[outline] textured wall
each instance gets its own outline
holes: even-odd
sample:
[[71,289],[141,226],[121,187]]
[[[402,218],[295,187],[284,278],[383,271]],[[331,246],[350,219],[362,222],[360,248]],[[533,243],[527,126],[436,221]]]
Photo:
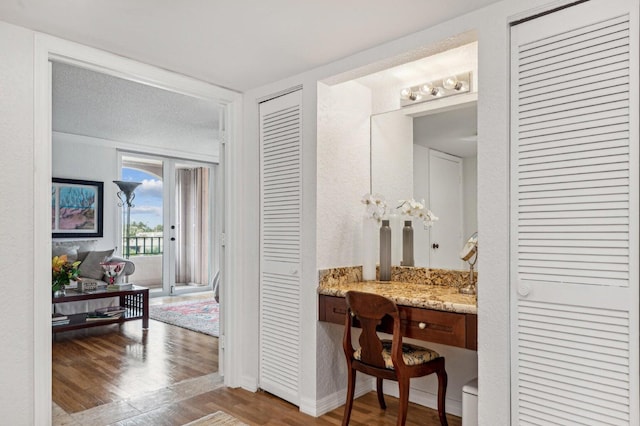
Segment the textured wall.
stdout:
[[[371,95],[369,89],[356,83],[345,83],[331,87],[318,83],[317,171],[317,247],[318,269],[362,264],[361,253],[361,223],[365,206],[359,202],[364,194],[369,192],[370,178],[369,172]],[[344,357],[341,346],[342,327],[326,324],[319,324],[317,332],[317,399],[321,399],[346,387],[346,373]]]
[[116,226],[117,220],[117,215],[120,210],[116,199],[117,186],[111,182],[117,179],[117,153],[115,148],[98,144],[99,140],[82,137],[71,137],[65,134],[54,133],[52,143],[52,177],[100,181],[104,184],[103,238],[99,239],[96,248],[103,249],[118,247],[118,251],[121,252]]
[[[2,186],[2,201],[0,209],[0,274],[2,278],[4,299],[11,303],[5,303],[0,311],[0,322],[6,326],[0,328],[0,340],[2,344],[0,351],[0,418],[3,425],[33,425],[34,399],[33,377],[34,373],[33,356],[34,346],[33,275],[33,263],[29,254],[33,252],[33,224],[34,220],[33,205],[33,137],[34,94],[33,89],[33,32],[0,22],[0,118],[0,136],[3,152],[0,156],[0,171]],[[43,283],[43,291],[48,291],[48,283]]]
[[370,130],[371,98],[369,89],[359,84],[350,82],[330,87],[323,84],[318,84],[317,183],[317,249],[318,269],[362,264],[361,253],[361,222],[365,210],[360,201],[363,195],[369,192],[370,182]]

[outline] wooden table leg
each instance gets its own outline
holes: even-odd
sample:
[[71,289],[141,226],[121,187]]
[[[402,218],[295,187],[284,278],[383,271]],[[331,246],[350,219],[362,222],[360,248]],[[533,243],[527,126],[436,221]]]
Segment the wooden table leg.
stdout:
[[143,295],[143,329],[148,329],[149,327],[149,292],[148,290],[144,292],[143,291],[142,297]]

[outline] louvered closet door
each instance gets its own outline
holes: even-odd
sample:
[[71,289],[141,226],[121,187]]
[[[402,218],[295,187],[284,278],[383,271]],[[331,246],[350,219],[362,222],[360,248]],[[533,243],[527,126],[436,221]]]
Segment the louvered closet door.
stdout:
[[302,101],[301,90],[260,104],[261,188],[261,230],[260,315],[260,387],[294,404],[299,405],[300,354],[300,321],[301,217],[301,184],[302,180],[301,161],[301,115]]
[[638,38],[637,1],[592,0],[512,27],[512,305],[512,423],[516,425],[638,425],[638,351],[638,255]]

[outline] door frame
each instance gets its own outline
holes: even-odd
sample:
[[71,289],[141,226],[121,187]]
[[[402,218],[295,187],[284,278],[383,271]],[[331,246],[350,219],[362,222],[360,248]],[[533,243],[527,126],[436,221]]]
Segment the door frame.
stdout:
[[222,305],[229,308],[221,311],[221,323],[227,325],[225,332],[221,337],[225,345],[221,345],[220,370],[226,365],[224,380],[226,386],[237,386],[240,382],[241,367],[239,362],[229,362],[240,358],[239,341],[232,337],[240,335],[235,331],[240,328],[241,318],[234,318],[241,309],[234,309],[239,303],[237,287],[225,288],[224,282],[240,282],[237,255],[240,251],[240,224],[235,215],[228,212],[239,211],[239,199],[237,195],[241,177],[237,173],[231,174],[228,170],[237,170],[241,164],[238,144],[241,132],[242,96],[238,93],[211,84],[93,48],[40,33],[34,33],[34,178],[33,184],[34,230],[33,250],[34,268],[33,294],[34,320],[33,362],[34,380],[34,424],[50,425],[52,411],[51,334],[50,317],[51,293],[41,291],[41,283],[50,280],[51,232],[48,214],[50,199],[50,184],[52,173],[52,121],[52,89],[50,60],[69,64],[186,95],[218,102],[223,106],[225,121],[221,122],[221,140],[225,157],[221,163],[230,165],[224,168],[224,207],[222,232],[229,237],[222,249],[221,260],[222,269],[221,288]]

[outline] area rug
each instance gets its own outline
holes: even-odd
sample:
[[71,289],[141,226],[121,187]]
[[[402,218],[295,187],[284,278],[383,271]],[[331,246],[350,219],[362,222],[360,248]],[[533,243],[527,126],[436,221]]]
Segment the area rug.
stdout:
[[180,302],[157,305],[150,305],[149,318],[187,329],[217,337],[219,336],[219,306],[214,299],[209,300],[204,300]]
[[193,421],[182,426],[212,426],[216,425],[233,426],[247,426],[247,425],[234,417],[226,413],[221,411],[217,411],[217,412]]

